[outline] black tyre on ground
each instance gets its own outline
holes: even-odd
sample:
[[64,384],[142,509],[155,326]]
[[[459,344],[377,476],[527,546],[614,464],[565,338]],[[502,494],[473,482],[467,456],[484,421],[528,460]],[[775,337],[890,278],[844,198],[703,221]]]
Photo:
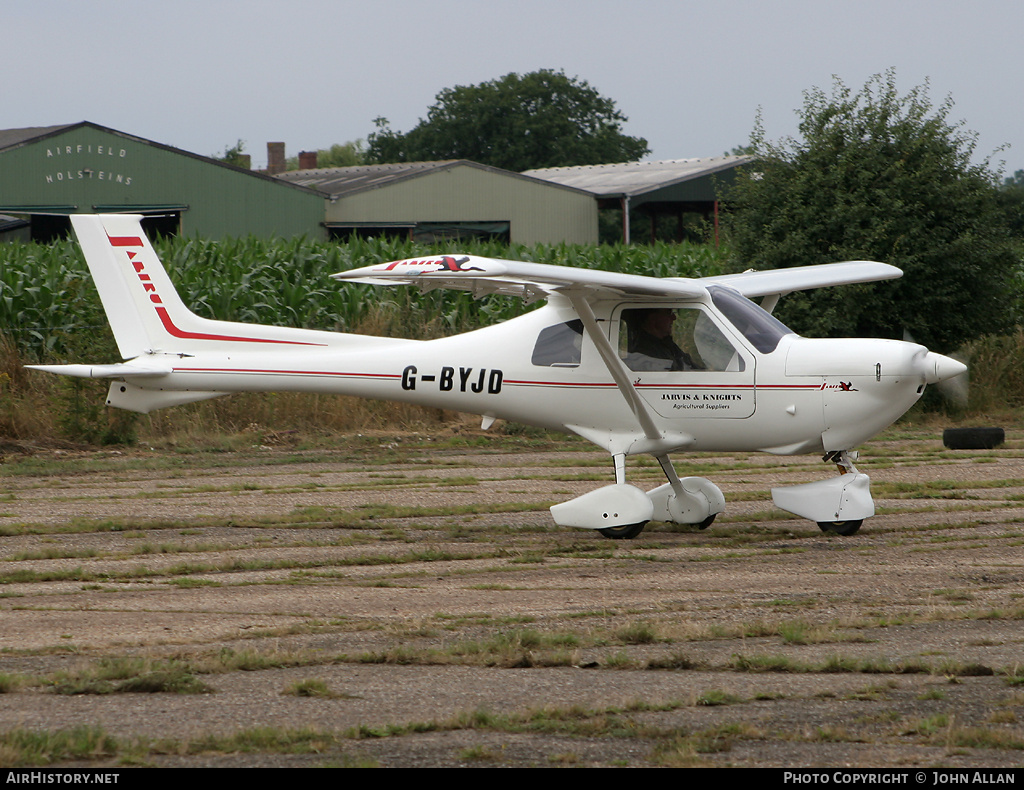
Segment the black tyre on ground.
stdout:
[[615,527],[602,528],[598,530],[604,537],[612,539],[631,539],[636,537],[643,531],[647,521],[634,524]]
[[717,514],[712,514],[702,521],[697,524],[699,530],[704,530],[711,526],[711,524],[715,521]]
[[863,522],[862,518],[861,520],[857,520],[826,522],[817,522],[822,532],[846,536],[854,535],[860,528]]
[[943,445],[950,449],[991,449],[1005,442],[1005,433],[1003,428],[993,427],[969,427],[967,428],[954,428],[943,430]]

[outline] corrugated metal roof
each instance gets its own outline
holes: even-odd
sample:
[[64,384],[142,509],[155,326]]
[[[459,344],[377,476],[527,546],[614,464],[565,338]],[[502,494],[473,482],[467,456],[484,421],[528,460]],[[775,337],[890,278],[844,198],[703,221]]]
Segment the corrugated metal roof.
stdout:
[[417,162],[310,169],[278,173],[276,177],[287,182],[313,188],[335,197],[361,190],[383,186],[403,179],[449,168],[461,160]]
[[466,160],[442,160],[438,161],[413,162],[289,171],[277,174],[276,178],[295,184],[310,187],[329,194],[333,198],[349,195],[360,191],[382,187],[405,180],[456,167],[469,167],[509,177],[523,179],[547,186],[555,186],[579,192],[584,191],[569,184],[562,184],[552,180],[512,172]]
[[536,169],[525,171],[525,175],[588,191],[602,197],[636,196],[733,168],[753,160],[751,156],[724,156],[720,157],[670,160]]
[[0,130],[0,150],[55,133],[67,128],[70,125],[59,125],[47,127],[35,127],[16,129]]

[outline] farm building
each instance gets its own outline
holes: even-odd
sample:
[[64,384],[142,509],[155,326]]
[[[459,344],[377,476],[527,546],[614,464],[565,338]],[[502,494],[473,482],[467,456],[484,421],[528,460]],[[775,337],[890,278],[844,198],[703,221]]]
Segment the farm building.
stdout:
[[[675,217],[681,234],[684,214],[695,213],[717,225],[718,205],[725,188],[733,182],[736,168],[753,161],[750,156],[724,156],[719,157],[668,160],[538,169],[525,171],[524,175],[584,190],[594,195],[600,209],[619,209],[624,217],[636,212],[645,215],[653,226],[659,217],[668,216]],[[630,224],[623,221],[622,237],[628,244],[630,240]]]
[[596,243],[598,220],[594,196],[584,190],[464,160],[451,160],[303,170],[280,173],[277,177],[286,182],[313,188],[329,195],[324,221],[332,236],[361,235],[399,235],[429,242],[441,238],[476,236],[506,239],[518,243]]
[[[8,216],[8,224],[0,223],[0,234],[8,227],[10,232],[44,241],[69,233],[68,214],[101,212],[146,214],[146,228],[160,233],[194,235],[214,239],[227,236],[323,236],[324,195],[311,189],[88,122],[69,125],[0,130],[0,214]],[[22,223],[10,225],[11,216]]]
[[[464,160],[327,168],[310,167],[309,154],[300,155],[307,169],[284,172],[284,143],[268,143],[268,173],[255,172],[88,122],[69,125],[0,130],[0,239],[48,240],[69,234],[68,214],[100,212],[140,213],[149,217],[143,224],[151,231],[216,239],[233,236],[300,236],[397,235],[422,241],[475,236],[524,243],[597,243],[600,209],[619,210],[651,222],[651,238],[657,219],[675,216],[682,236],[683,214],[696,212],[706,219],[717,218],[717,203],[724,185],[731,183],[735,168],[750,161],[750,157],[725,157],[540,169],[516,173]],[[622,238],[629,242],[629,223],[622,222]]]

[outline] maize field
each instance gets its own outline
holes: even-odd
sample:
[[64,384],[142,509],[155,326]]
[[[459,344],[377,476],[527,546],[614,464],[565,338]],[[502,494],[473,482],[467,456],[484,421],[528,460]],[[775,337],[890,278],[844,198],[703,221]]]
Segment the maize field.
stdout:
[[[468,294],[443,290],[422,293],[410,288],[380,288],[355,284],[340,285],[328,277],[332,273],[384,261],[455,252],[663,277],[712,275],[724,271],[725,253],[701,245],[601,246],[564,245],[510,246],[487,242],[463,243],[456,249],[440,249],[405,241],[353,239],[347,243],[319,242],[306,239],[267,240],[251,238],[213,241],[186,238],[157,239],[155,246],[184,302],[198,315],[222,320],[283,325],[337,331],[362,331],[406,337],[435,337],[466,331],[513,317],[524,310],[518,300],[501,296],[474,301]],[[49,245],[11,243],[0,246],[0,330],[27,361],[60,362],[82,351],[84,340],[95,346],[110,332],[78,244],[67,241]]]

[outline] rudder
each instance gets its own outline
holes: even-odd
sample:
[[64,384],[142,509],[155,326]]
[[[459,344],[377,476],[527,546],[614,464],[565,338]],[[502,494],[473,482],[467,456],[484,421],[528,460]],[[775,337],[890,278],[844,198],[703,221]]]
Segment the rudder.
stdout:
[[166,349],[174,334],[167,327],[203,321],[190,311],[179,298],[156,253],[141,227],[141,215],[74,215],[70,218],[98,291],[122,358],[131,359],[151,350]]
[[140,215],[72,215],[71,220],[97,287],[120,352],[125,360],[151,353],[176,353],[220,350],[244,348],[252,349],[287,346],[326,347],[351,346],[356,343],[364,348],[373,343],[395,343],[391,340],[304,329],[213,320],[197,316],[182,302],[155,251],[142,230]]

